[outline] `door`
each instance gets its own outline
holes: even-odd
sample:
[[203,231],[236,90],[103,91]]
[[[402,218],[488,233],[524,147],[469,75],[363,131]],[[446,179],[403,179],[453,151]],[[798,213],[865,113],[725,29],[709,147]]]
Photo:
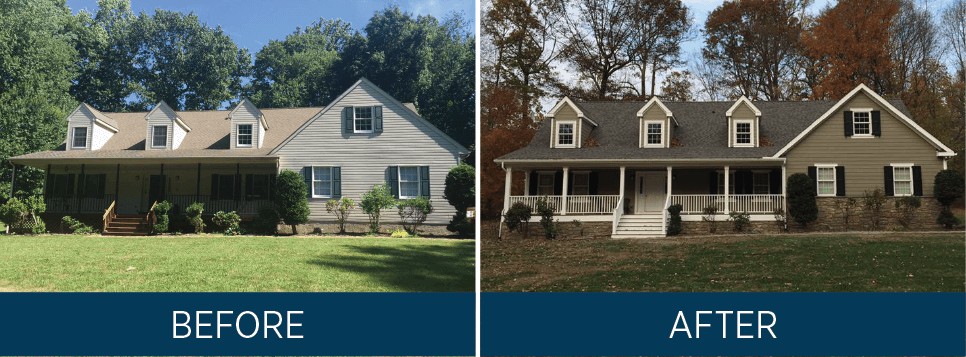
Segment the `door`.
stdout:
[[654,212],[658,212],[662,210],[666,197],[666,189],[665,172],[653,171],[636,171],[635,188],[636,199],[635,206],[635,213]]
[[143,172],[137,171],[122,170],[120,174],[117,202],[117,213],[122,214],[135,214],[141,212],[142,200],[142,188],[145,177]]
[[150,178],[149,194],[148,197],[147,209],[150,209],[150,206],[155,202],[164,200],[166,182],[165,175],[151,175]]

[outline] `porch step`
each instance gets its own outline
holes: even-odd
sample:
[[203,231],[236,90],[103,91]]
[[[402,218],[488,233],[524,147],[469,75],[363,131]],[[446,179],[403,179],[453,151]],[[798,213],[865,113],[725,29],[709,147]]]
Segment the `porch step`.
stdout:
[[644,214],[623,215],[618,223],[615,234],[612,234],[612,238],[618,239],[627,238],[657,238],[666,236],[662,232],[662,224],[663,218],[661,213],[650,213]]
[[101,235],[110,236],[145,236],[150,233],[146,224],[143,224],[144,216],[142,215],[118,215],[107,225]]

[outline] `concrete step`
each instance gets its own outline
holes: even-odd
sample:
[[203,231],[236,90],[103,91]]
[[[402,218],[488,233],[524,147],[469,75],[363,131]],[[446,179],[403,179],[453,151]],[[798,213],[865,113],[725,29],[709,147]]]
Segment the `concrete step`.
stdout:
[[636,239],[657,238],[663,238],[666,236],[662,234],[623,234],[619,233],[612,235],[612,238],[617,239]]

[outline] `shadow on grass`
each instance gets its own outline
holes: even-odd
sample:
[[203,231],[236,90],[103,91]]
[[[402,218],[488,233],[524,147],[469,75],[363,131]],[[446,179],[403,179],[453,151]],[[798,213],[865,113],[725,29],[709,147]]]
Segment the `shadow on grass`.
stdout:
[[321,256],[306,263],[326,268],[333,268],[351,272],[365,274],[374,279],[403,291],[424,292],[474,292],[474,244],[470,241],[450,246],[430,244],[418,245],[402,245],[390,247],[380,246],[351,246],[346,248],[363,256]]

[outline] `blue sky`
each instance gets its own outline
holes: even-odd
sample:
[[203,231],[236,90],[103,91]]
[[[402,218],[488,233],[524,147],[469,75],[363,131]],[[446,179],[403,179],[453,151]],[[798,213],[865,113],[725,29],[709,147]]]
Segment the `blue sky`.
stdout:
[[[238,46],[248,48],[252,56],[271,40],[280,40],[292,32],[298,27],[304,27],[321,18],[330,19],[341,19],[351,24],[355,29],[362,30],[374,13],[394,4],[398,5],[402,10],[417,15],[431,15],[440,20],[455,12],[460,13],[469,21],[470,30],[475,32],[475,1],[469,0],[448,1],[442,0],[404,0],[302,1],[291,0],[279,1],[217,0],[179,0],[151,1],[131,0],[132,10],[136,13],[143,11],[153,15],[155,9],[159,8],[170,11],[193,12],[198,15],[200,20],[212,27],[220,26]],[[93,13],[98,8],[96,0],[67,0],[67,4],[75,14],[84,9]]]

